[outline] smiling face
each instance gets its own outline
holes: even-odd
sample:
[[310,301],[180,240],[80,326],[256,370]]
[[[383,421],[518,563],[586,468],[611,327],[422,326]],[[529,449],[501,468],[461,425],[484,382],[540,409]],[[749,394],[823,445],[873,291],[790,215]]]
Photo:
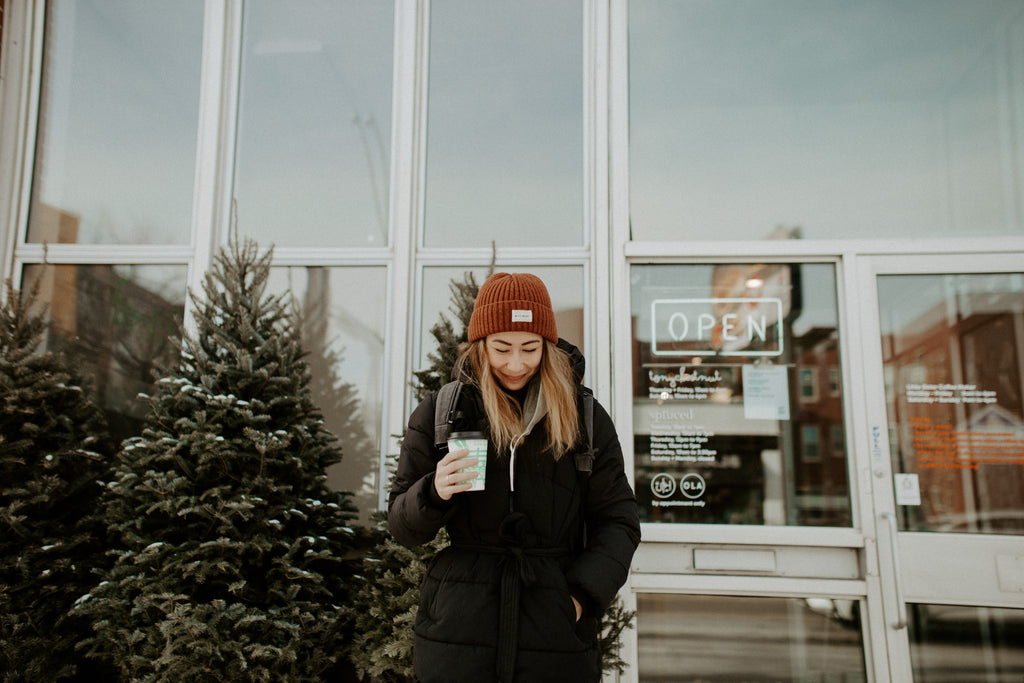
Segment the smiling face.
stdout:
[[540,366],[543,355],[544,339],[541,335],[528,332],[515,331],[513,332],[496,333],[485,337],[485,346],[489,365],[494,376],[504,389],[511,391],[522,389],[536,373]]

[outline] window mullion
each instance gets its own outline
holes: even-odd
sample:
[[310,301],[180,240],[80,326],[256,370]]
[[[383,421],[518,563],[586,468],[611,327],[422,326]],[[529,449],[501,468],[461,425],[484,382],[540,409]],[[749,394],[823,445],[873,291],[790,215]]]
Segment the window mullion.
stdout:
[[[415,299],[410,293],[414,291],[416,248],[422,216],[423,168],[423,151],[426,86],[427,3],[416,0],[395,0],[394,56],[392,98],[392,129],[389,234],[392,262],[389,272],[388,310],[385,343],[381,455],[379,482],[388,482],[388,455],[398,453],[398,439],[394,436],[403,434],[407,411],[408,383],[414,350],[409,342]],[[380,485],[379,503],[382,510],[386,504],[386,486]]]
[[[200,99],[191,234],[192,257],[189,262],[189,289],[194,292],[202,291],[204,274],[208,270],[217,246],[227,234],[231,216],[232,174],[240,59],[242,5],[239,1],[220,2],[216,0],[207,0],[205,7],[200,87]],[[185,327],[190,330],[192,324],[191,301],[186,301]]]
[[0,227],[0,282],[9,277],[20,276],[20,264],[12,268],[12,257],[23,237],[27,220],[34,152],[32,142],[35,138],[42,67],[44,16],[45,2],[33,3],[9,3],[4,12],[4,22],[0,84],[0,102],[8,103],[0,120]]

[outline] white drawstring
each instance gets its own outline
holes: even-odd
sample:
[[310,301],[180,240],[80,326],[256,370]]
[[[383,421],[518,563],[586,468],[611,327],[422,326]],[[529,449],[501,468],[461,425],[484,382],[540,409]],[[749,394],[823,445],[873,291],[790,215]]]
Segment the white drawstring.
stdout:
[[525,439],[531,432],[533,428],[543,417],[547,412],[546,404],[544,400],[544,395],[539,386],[536,392],[536,403],[531,403],[528,396],[525,407],[532,405],[533,409],[532,413],[532,417],[528,422],[524,421],[524,431],[517,437],[513,441],[510,447],[510,458],[509,471],[510,491],[514,493],[515,489],[514,482],[515,473],[514,473],[516,449]]
[[510,489],[511,493],[515,491],[514,479],[515,475],[514,473],[516,450],[518,445],[527,434],[522,434],[514,440],[510,447],[509,471]]

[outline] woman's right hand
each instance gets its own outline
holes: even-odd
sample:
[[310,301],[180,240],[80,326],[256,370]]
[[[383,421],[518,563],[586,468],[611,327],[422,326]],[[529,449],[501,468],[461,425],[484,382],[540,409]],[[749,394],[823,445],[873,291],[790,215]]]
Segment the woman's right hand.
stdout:
[[472,490],[472,480],[478,476],[474,470],[462,470],[477,463],[477,458],[464,459],[469,453],[469,449],[459,449],[448,453],[437,465],[435,471],[434,486],[440,498],[444,500],[450,500],[453,495],[457,493]]

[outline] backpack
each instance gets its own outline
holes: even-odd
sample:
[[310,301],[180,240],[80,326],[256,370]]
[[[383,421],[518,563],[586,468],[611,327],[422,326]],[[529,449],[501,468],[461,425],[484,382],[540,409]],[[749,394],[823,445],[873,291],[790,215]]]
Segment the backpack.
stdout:
[[[435,446],[446,453],[448,438],[454,420],[462,414],[457,408],[459,398],[461,394],[463,383],[457,379],[442,386],[438,393],[435,406]],[[587,434],[587,450],[574,454],[575,466],[582,482],[591,474],[595,455],[593,444],[593,393],[589,388],[581,386],[579,395],[584,423]]]

